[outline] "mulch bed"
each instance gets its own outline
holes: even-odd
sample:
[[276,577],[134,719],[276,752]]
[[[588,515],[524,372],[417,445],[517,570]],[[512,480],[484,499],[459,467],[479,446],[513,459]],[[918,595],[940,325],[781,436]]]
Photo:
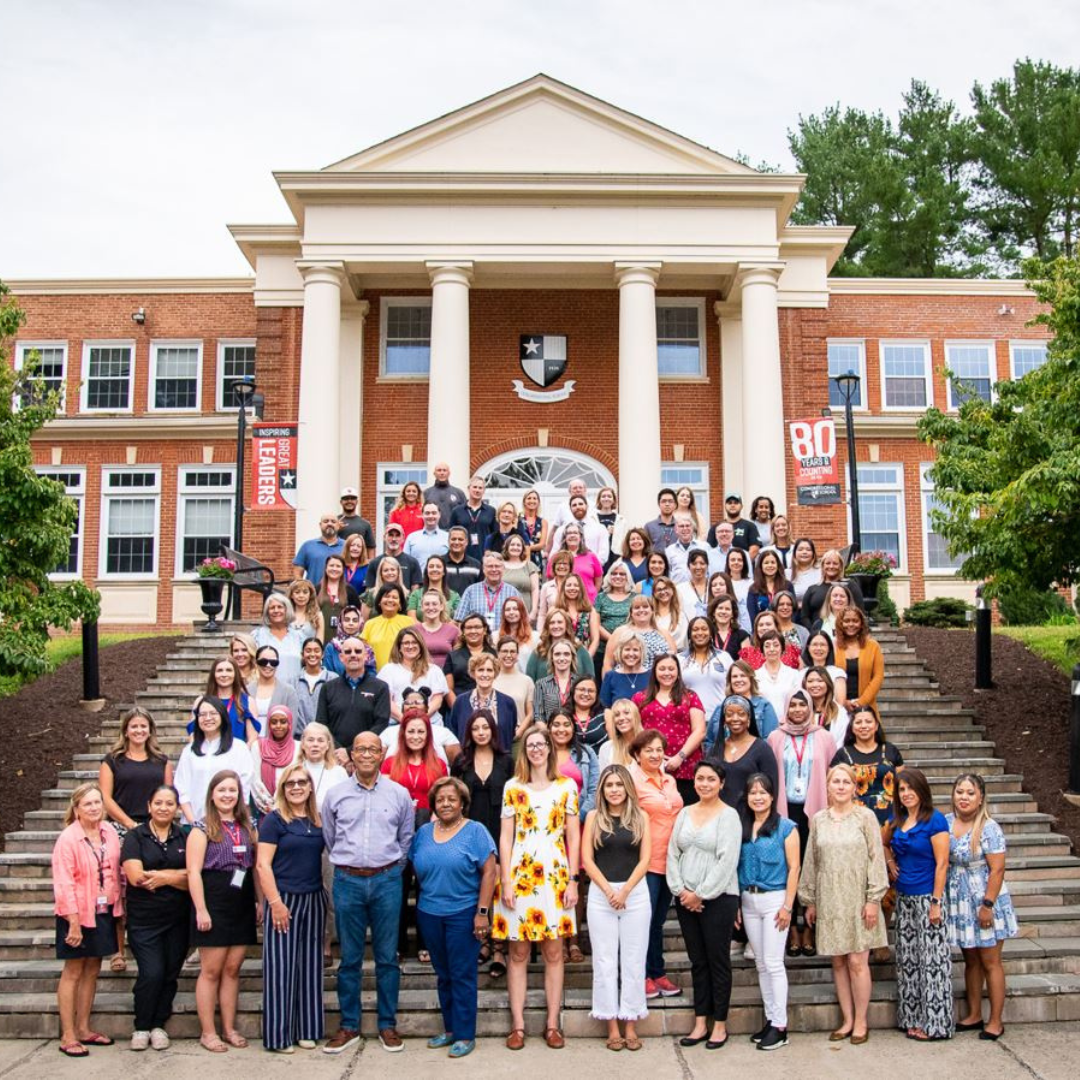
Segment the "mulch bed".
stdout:
[[41,808],[41,791],[55,786],[60,771],[71,769],[74,754],[86,752],[88,739],[99,734],[103,724],[114,719],[118,705],[133,703],[135,693],[142,690],[176,644],[176,637],[155,637],[112,644],[100,650],[100,686],[108,702],[100,713],[89,713],[78,707],[82,692],[82,666],[79,659],[72,660],[1,701],[2,733],[0,737],[0,849],[5,833],[21,829],[25,812]]
[[1006,762],[1006,772],[1023,774],[1023,788],[1037,799],[1040,810],[1057,817],[1056,830],[1070,837],[1075,847],[1080,850],[1080,808],[1071,805],[1062,797],[1068,783],[1071,691],[1069,679],[1053,665],[1036,656],[1017,641],[996,633],[992,640],[992,665],[993,691],[974,692],[974,635],[972,631],[923,628],[903,628],[904,635],[936,677],[944,694],[961,696],[965,707],[975,709],[977,721],[984,725],[999,754]]

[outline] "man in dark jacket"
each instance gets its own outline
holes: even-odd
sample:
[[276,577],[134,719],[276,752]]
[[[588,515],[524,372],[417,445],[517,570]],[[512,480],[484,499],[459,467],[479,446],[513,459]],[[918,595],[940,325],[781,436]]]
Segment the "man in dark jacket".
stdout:
[[445,530],[450,527],[452,510],[466,503],[466,495],[462,490],[449,484],[450,468],[446,462],[439,462],[434,467],[433,472],[435,479],[434,484],[426,489],[423,494],[424,502],[433,502],[440,508],[439,527]]
[[316,710],[316,720],[326,725],[334,737],[336,762],[345,766],[349,760],[349,750],[357,734],[365,731],[379,735],[390,723],[390,696],[387,684],[365,670],[367,647],[359,638],[348,638],[340,645],[340,652],[345,668],[344,676],[324,685]]

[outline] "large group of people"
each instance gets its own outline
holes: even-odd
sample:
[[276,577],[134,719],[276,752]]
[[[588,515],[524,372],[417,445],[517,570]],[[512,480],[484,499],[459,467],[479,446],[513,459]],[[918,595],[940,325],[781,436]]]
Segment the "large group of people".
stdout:
[[[266,598],[258,626],[232,637],[191,708],[190,737],[174,766],[161,751],[154,719],[141,708],[129,712],[95,782],[77,787],[53,857],[62,1053],[76,1058],[112,1041],[89,1026],[101,960],[122,971],[126,942],[137,963],[132,1050],[163,1049],[184,959],[194,967],[201,1046],[213,1054],[248,1046],[237,1017],[241,962],[262,939],[264,1049],[345,1051],[361,1037],[361,966],[370,930],[380,1044],[391,1053],[404,1048],[397,1027],[401,959],[412,950],[435,970],[444,1031],[427,1042],[458,1059],[475,1049],[479,970],[507,985],[510,1050],[523,1048],[528,961],[544,964],[545,1044],[560,1049],[564,966],[592,957],[592,1016],[606,1024],[608,1049],[638,1051],[650,1000],[684,993],[665,965],[664,928],[673,905],[689,962],[694,1021],[681,1044],[715,1050],[727,1045],[734,949],[755,961],[765,1023],[752,1039],[765,1052],[788,1043],[788,957],[830,956],[841,1023],[829,1039],[867,1042],[872,960],[888,947],[886,911],[894,912],[898,1026],[919,1042],[973,1030],[990,1040],[1003,1033],[1002,941],[1018,933],[1005,879],[1005,840],[977,774],[955,779],[948,815],[934,808],[930,783],[887,738],[876,706],[886,663],[840,553],[797,537],[766,496],[754,499],[747,519],[739,493],[728,491],[723,520],[708,527],[687,488],[661,490],[654,521],[626,523],[611,487],[591,499],[579,480],[549,522],[536,493],[493,507],[478,476],[460,491],[440,464],[430,489],[407,483],[388,520],[380,552],[351,487],[295,556],[296,581]],[[323,980],[334,925],[339,943],[338,1031],[324,1032]],[[953,1019],[952,950],[963,954],[968,992],[962,1017]]]

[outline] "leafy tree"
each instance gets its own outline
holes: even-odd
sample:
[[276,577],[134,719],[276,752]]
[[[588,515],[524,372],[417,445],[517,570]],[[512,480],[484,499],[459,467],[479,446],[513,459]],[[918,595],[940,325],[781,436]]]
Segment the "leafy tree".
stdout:
[[833,272],[839,276],[875,273],[864,264],[879,235],[883,218],[902,196],[903,178],[895,156],[895,134],[891,122],[880,112],[869,114],[851,107],[842,111],[839,105],[828,107],[821,116],[799,117],[798,130],[788,132],[789,145],[799,170],[808,177],[792,219],[796,223],[852,226],[855,230]]
[[1080,205],[1080,71],[1027,60],[1015,63],[1011,79],[996,79],[987,89],[977,83],[972,92],[975,128],[973,147],[979,165],[975,183],[979,196],[979,217],[989,241],[1003,262],[1014,266],[1021,256],[1033,254],[1044,260],[1075,255],[1077,216]]
[[937,448],[937,459],[930,474],[942,509],[933,513],[934,526],[955,553],[966,552],[961,573],[970,579],[993,579],[994,591],[1027,587],[1045,591],[1053,585],[1070,585],[1080,579],[1080,260],[1061,257],[1049,263],[1029,259],[1023,268],[1036,295],[1048,308],[1034,320],[1053,331],[1047,364],[1017,380],[997,384],[997,398],[992,404],[970,395],[954,417],[932,408],[920,423],[919,436]]
[[[99,609],[99,595],[81,582],[53,583],[48,573],[66,560],[77,511],[59,483],[35,474],[30,439],[56,413],[56,397],[44,393],[32,362],[16,374],[0,347],[0,675],[36,675],[46,670],[46,645],[50,627],[68,629],[75,620],[96,619]],[[11,339],[25,321],[24,312],[8,297],[9,289],[0,281],[0,343]]]

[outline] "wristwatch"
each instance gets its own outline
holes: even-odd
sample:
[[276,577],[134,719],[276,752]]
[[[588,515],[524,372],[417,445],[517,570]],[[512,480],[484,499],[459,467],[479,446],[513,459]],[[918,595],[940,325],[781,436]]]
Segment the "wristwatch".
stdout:
[[994,901],[987,897],[984,897],[981,901],[980,907],[981,906],[992,910],[994,906]]
[[570,876],[570,880],[576,883],[580,881],[580,873],[575,873]]
[[486,917],[489,913],[489,908],[485,906],[479,906],[477,910],[477,915],[484,916]]

